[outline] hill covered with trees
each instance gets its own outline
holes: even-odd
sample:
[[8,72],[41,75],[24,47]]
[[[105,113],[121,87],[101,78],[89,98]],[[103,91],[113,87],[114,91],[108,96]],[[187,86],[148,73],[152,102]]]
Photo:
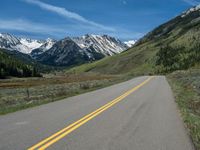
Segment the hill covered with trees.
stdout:
[[6,78],[11,76],[16,77],[39,77],[41,76],[38,72],[36,68],[32,65],[28,64],[5,52],[4,50],[0,49],[0,78]]

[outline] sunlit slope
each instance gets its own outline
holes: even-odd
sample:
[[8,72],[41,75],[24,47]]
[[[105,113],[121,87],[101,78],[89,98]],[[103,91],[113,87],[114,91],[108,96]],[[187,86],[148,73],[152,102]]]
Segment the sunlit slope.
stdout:
[[136,45],[132,48],[120,54],[110,57],[101,60],[96,62],[84,65],[72,69],[69,71],[82,72],[94,72],[108,74],[123,74],[128,73],[138,75],[144,74],[159,73],[166,73],[171,72],[176,70],[187,69],[194,66],[199,64],[200,60],[200,9],[193,10],[195,11],[190,11],[186,14],[183,14],[158,27],[138,41]]

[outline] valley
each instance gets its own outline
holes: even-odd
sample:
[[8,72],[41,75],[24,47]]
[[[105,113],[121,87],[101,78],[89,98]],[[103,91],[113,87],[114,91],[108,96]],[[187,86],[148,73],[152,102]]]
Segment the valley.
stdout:
[[[186,150],[193,149],[193,143],[197,150],[200,150],[200,39],[200,4],[183,12],[165,23],[158,26],[138,40],[133,40],[125,41],[106,34],[87,34],[75,37],[67,36],[60,39],[47,38],[46,40],[39,40],[15,36],[14,34],[4,33],[0,33],[0,115],[15,112],[16,116],[29,114],[29,110],[33,112],[33,119],[39,120],[36,111],[37,109],[42,112],[49,113],[49,109],[62,108],[56,110],[55,116],[65,116],[66,111],[73,116],[65,129],[63,123],[65,119],[57,117],[62,126],[51,126],[57,137],[39,146],[41,148],[49,146],[61,139],[93,118],[95,119],[91,121],[99,121],[95,117],[124,99],[128,101],[114,107],[116,112],[109,117],[104,116],[102,122],[111,120],[113,122],[121,120],[116,116],[128,116],[126,117],[121,117],[124,121],[121,127],[119,122],[113,125],[119,124],[117,132],[112,133],[122,132],[127,139],[137,140],[130,133],[128,129],[145,141],[145,144],[141,144],[146,150],[149,145],[148,140],[155,143],[159,141],[158,145],[151,145],[151,149],[163,148],[161,142],[168,148],[180,150],[184,149]],[[88,147],[76,132],[70,136],[73,139],[78,139],[82,142],[83,146]],[[92,124],[85,125],[87,133],[80,129],[81,133],[85,136],[92,134],[88,131]],[[127,145],[123,141],[122,137],[118,135],[113,135],[114,138],[121,139],[122,150]],[[139,142],[131,141],[128,148],[133,147],[132,142],[140,150]],[[175,101],[177,105],[184,123],[183,126],[176,109]],[[45,131],[44,142],[46,137],[55,136],[51,132]],[[37,144],[41,139],[34,134],[35,146],[38,148]],[[55,121],[48,117],[43,121],[56,124]],[[97,130],[93,132],[104,137],[107,132],[99,133]],[[151,141],[148,137],[154,136],[157,141]],[[33,143],[27,140],[26,147]],[[109,128],[111,124],[101,123]],[[98,143],[99,139],[94,137],[94,142]],[[70,145],[81,148],[69,141]],[[64,147],[65,143],[61,143],[58,147]],[[101,28],[101,25],[89,22]],[[32,127],[26,131],[32,133]],[[69,107],[72,105],[75,106],[75,110]],[[115,143],[115,149],[117,146],[116,141],[110,141]],[[11,132],[11,138],[16,136]],[[57,136],[58,133],[66,129],[66,130]],[[78,114],[79,107],[82,112]],[[157,131],[154,127],[158,127],[159,133]],[[112,115],[117,118],[112,120]],[[146,126],[146,121],[151,126]],[[131,122],[134,128],[130,128]],[[112,144],[104,144],[108,147]],[[83,106],[88,107],[86,111]],[[71,126],[73,130],[68,131]],[[79,117],[74,117],[77,113]],[[20,136],[26,140],[25,136]],[[82,138],[92,140],[92,138]],[[171,144],[165,142],[169,140]],[[43,103],[48,105],[41,106]],[[58,132],[57,128],[62,129]],[[153,131],[158,134],[152,134]],[[39,125],[44,128],[43,124]],[[26,109],[23,113],[22,109]],[[6,123],[6,119],[2,121]],[[176,127],[176,131],[172,132]],[[171,138],[175,138],[174,142]],[[118,109],[123,106],[123,109]],[[27,109],[31,107],[35,108]]]

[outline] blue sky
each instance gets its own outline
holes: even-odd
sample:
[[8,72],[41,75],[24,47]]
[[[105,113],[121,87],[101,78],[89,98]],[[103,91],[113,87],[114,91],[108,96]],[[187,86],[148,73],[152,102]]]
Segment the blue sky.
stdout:
[[1,0],[0,19],[0,32],[8,32],[20,36],[40,39],[44,39],[48,37],[57,39],[61,39],[67,36],[78,36],[86,34],[108,34],[116,37],[122,40],[130,40],[139,38],[159,25],[176,16],[187,9],[195,5],[199,4],[199,2],[194,0]]

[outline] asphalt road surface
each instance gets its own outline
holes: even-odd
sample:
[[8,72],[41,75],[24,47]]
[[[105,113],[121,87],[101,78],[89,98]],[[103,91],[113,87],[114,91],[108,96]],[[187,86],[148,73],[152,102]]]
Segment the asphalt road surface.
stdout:
[[23,150],[27,149],[32,150],[37,149],[41,150],[45,149],[58,150],[193,150],[193,145],[185,129],[175,102],[170,88],[164,76],[149,77],[145,76],[136,78],[129,81],[118,84],[102,89],[66,99],[14,113],[2,116],[0,116],[0,150]]

